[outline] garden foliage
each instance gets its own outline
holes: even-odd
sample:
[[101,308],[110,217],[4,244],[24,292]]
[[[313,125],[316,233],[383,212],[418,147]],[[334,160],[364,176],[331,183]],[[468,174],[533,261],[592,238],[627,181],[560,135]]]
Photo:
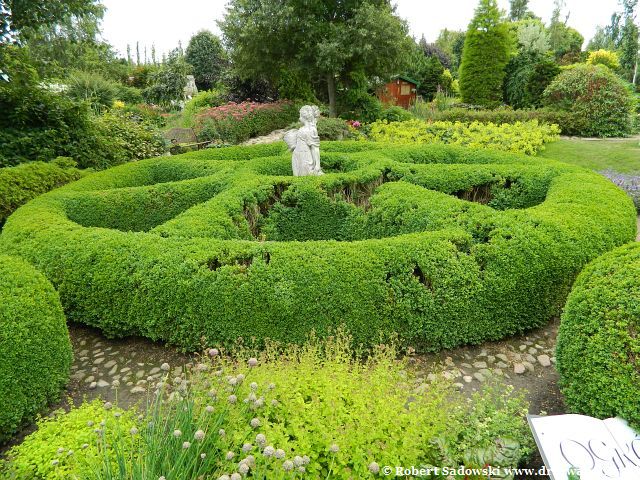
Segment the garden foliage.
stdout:
[[640,429],[640,412],[638,405],[640,394],[640,339],[638,332],[640,325],[640,244],[631,243],[602,256],[587,266],[579,276],[569,297],[562,318],[558,335],[557,356],[557,365],[561,378],[560,385],[568,406],[574,411],[602,418],[620,416],[629,422],[635,429]]
[[460,91],[464,102],[472,104],[494,107],[502,103],[503,89],[503,81],[505,74],[505,68],[509,60],[514,41],[508,25],[502,17],[495,0],[481,0],[466,33],[460,72]]
[[368,135],[371,140],[382,142],[403,143],[443,143],[478,148],[489,148],[516,153],[535,155],[545,144],[558,138],[559,129],[556,125],[540,124],[535,120],[527,122],[504,123],[499,126],[493,123],[427,122],[418,119],[401,122],[376,122],[369,126]]
[[81,171],[73,168],[73,164],[63,164],[66,159],[62,157],[56,161],[50,163],[36,162],[23,164],[15,167],[0,168],[0,228],[2,226],[10,214],[21,205],[41,194],[75,180],[79,179],[82,175]]
[[46,278],[23,260],[0,254],[0,397],[2,401],[0,412],[0,443],[9,438],[24,422],[29,421],[50,402],[59,399],[61,388],[67,383],[72,357],[72,352],[65,320],[58,295]]
[[635,106],[633,96],[623,81],[606,67],[591,65],[577,65],[564,71],[554,79],[544,92],[544,99],[549,108],[571,114],[566,117],[567,123],[563,124],[563,133],[584,136],[609,137],[623,136],[630,134],[633,128],[633,115]]
[[239,103],[230,102],[221,106],[200,111],[196,116],[195,125],[196,133],[200,141],[209,141],[218,140],[228,143],[237,144],[256,136],[265,135],[277,129],[282,129],[298,118],[298,108],[290,101],[281,101],[269,103],[246,102]]
[[[5,471],[21,480],[39,475],[52,479],[80,477],[87,480],[126,478],[141,480],[165,477],[186,480],[206,478],[249,478],[271,480],[298,478],[321,479],[373,478],[386,465],[449,465],[513,467],[531,451],[532,443],[524,417],[528,408],[521,395],[498,385],[486,386],[471,399],[453,391],[444,379],[425,385],[416,377],[392,346],[378,346],[365,360],[349,348],[349,339],[340,332],[329,342],[312,341],[301,347],[287,347],[284,355],[281,346],[273,345],[246,363],[231,359],[214,348],[210,357],[201,359],[188,374],[163,378],[150,389],[146,413],[137,418],[132,411],[125,413],[108,403],[104,409],[95,402],[42,422],[38,431],[10,451]],[[249,348],[236,352],[237,358],[248,358]]]
[[558,311],[577,273],[589,260],[635,237],[635,209],[626,194],[597,173],[560,163],[504,153],[442,145],[392,146],[370,142],[324,142],[321,159],[324,177],[292,177],[290,156],[283,143],[199,151],[168,159],[149,159],[97,173],[39,197],[14,212],[5,225],[0,245],[38,265],[58,289],[68,318],[101,328],[109,336],[141,335],[164,340],[187,349],[197,349],[204,338],[229,343],[240,337],[301,343],[312,329],[321,335],[344,323],[356,343],[375,344],[382,334],[398,333],[401,342],[428,351],[496,339],[542,325]]

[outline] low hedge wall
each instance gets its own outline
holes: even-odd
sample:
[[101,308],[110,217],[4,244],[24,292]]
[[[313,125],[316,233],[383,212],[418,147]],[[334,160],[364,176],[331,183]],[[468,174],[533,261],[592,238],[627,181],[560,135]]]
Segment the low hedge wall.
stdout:
[[67,383],[72,357],[72,352],[65,320],[58,295],[48,280],[23,260],[0,254],[0,400],[0,443],[8,439],[22,423],[30,419],[48,403],[59,398],[61,388]]
[[385,335],[397,334],[401,343],[425,351],[496,339],[542,325],[559,312],[575,276],[589,260],[635,237],[635,211],[630,199],[609,181],[594,172],[557,162],[504,153],[442,145],[390,147],[370,142],[324,142],[320,159],[326,175],[318,177],[292,177],[290,158],[284,143],[200,151],[169,158],[150,159],[100,172],[37,198],[14,213],[5,226],[0,246],[37,264],[57,288],[70,319],[96,326],[112,337],[135,334],[164,340],[187,349],[197,349],[204,343],[232,342],[239,337],[302,343],[312,329],[322,336],[344,323],[357,343],[373,345]]
[[602,256],[586,267],[577,280],[564,310],[558,335],[557,354],[557,367],[561,377],[561,388],[568,406],[575,411],[602,418],[619,416],[630,422],[636,429],[640,429],[640,308],[640,243],[631,243]]
[[0,229],[10,214],[20,206],[39,195],[70,182],[79,179],[84,174],[80,170],[73,168],[65,168],[53,163],[33,162],[19,165],[15,167],[0,168]]

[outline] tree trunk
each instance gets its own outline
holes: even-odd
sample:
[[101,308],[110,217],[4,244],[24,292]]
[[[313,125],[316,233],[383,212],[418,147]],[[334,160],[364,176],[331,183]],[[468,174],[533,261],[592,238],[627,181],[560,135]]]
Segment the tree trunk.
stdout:
[[327,74],[327,83],[329,102],[330,117],[337,117],[336,96],[336,85],[335,78],[333,74]]
[[636,54],[636,58],[633,76],[632,83],[635,87],[636,84],[638,71],[638,64],[640,57],[640,52],[639,50],[637,56]]

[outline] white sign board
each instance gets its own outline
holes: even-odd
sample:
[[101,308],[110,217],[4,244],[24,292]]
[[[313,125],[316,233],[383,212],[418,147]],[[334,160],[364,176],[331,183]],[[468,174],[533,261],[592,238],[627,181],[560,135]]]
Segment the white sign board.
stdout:
[[600,420],[587,416],[570,414],[544,417],[538,416],[528,416],[528,420],[540,452],[553,480],[566,480],[571,467],[579,470],[581,480],[636,480],[640,479],[640,434],[631,429],[623,419],[615,418]]

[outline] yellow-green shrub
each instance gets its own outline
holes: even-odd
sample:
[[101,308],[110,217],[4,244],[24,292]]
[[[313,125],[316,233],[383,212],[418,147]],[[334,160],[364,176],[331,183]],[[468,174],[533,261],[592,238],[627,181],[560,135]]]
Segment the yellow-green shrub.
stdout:
[[501,124],[474,122],[470,123],[452,122],[427,122],[416,119],[402,122],[393,122],[379,121],[371,124],[368,135],[371,140],[380,142],[401,143],[443,143],[475,148],[489,148],[497,150],[534,155],[546,144],[557,139],[561,130],[555,125],[539,124],[537,120]]

